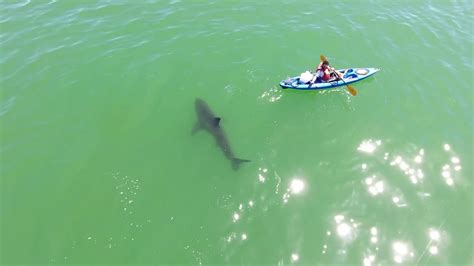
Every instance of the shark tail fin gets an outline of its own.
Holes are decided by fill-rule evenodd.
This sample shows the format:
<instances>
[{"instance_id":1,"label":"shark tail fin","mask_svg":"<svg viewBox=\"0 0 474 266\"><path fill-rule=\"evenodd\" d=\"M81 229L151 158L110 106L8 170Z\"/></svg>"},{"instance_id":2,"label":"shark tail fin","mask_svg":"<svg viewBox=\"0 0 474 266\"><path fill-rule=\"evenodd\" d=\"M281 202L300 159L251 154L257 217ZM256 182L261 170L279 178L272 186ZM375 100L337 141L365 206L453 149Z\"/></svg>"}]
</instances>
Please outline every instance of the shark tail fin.
<instances>
[{"instance_id":1,"label":"shark tail fin","mask_svg":"<svg viewBox=\"0 0 474 266\"><path fill-rule=\"evenodd\" d=\"M245 159L233 158L232 161L232 167L234 170L238 170L240 166L240 164L246 162L250 162L250 160Z\"/></svg>"}]
</instances>

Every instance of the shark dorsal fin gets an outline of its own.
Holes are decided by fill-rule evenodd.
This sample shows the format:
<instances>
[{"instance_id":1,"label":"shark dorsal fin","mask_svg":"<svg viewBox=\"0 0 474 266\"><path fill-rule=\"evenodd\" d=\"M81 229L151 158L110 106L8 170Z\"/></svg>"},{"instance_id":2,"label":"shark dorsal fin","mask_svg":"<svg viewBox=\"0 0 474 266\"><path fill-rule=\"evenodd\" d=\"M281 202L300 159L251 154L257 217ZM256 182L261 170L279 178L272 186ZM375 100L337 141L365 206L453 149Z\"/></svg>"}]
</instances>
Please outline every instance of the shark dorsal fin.
<instances>
[{"instance_id":1,"label":"shark dorsal fin","mask_svg":"<svg viewBox=\"0 0 474 266\"><path fill-rule=\"evenodd\" d=\"M213 122L214 126L217 126L215 127L219 126L221 119L220 117L215 117Z\"/></svg>"}]
</instances>

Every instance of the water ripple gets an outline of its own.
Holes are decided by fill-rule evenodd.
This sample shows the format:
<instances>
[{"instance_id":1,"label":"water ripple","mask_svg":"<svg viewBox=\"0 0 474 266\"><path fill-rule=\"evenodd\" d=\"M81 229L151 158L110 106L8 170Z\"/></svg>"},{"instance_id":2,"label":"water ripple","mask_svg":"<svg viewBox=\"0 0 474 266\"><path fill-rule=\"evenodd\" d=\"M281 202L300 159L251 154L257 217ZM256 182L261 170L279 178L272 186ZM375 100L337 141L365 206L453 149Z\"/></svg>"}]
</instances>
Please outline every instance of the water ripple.
<instances>
[{"instance_id":1,"label":"water ripple","mask_svg":"<svg viewBox=\"0 0 474 266\"><path fill-rule=\"evenodd\" d=\"M446 143L440 159L435 148L415 143L393 147L388 139L357 139L359 135L374 128L384 134L396 124L408 131L407 113L424 108L426 117L441 109L455 122L471 119L472 107L462 94L447 87L469 86L472 78L460 81L450 78L459 75L459 66L472 71L472 26L472 6L451 1L446 9L444 2L422 2L407 6L394 3L369 2L365 14L343 2L308 2L308 8L302 8L299 1L286 0L278 4L212 1L191 3L177 0L132 2L104 0L90 2L52 1L0 2L1 86L9 91L0 104L0 118L8 118L20 107L25 95L17 88L32 88L30 97L36 105L24 109L29 113L37 110L36 94L60 102L86 101L90 98L74 98L84 91L70 89L102 85L117 88L114 98L108 95L98 101L119 106L138 103L142 99L139 88L131 92L130 87L162 90L184 73L195 81L191 93L203 93L203 87L218 97L237 99L242 95L264 107L255 114L258 130L268 154L260 159L273 167L262 166L252 174L251 192L216 204L227 218L214 234L219 234L226 261L247 263L262 256L254 244L262 223L278 235L274 248L277 252L261 259L281 263L351 263L354 257L364 264L424 263L428 257L443 259L449 252L447 241L454 233L442 221L444 198L439 198L437 190L451 196L468 190L471 186L469 158L458 154ZM341 64L362 63L387 66L381 75L384 85L373 89L367 97L351 98L344 89L309 93L283 91L277 85L280 77L314 63L325 48L334 58L347 56ZM145 220L132 216L139 199L135 197L138 179L117 174L113 175L123 218L130 219L127 228L141 228ZM361 122L362 131L355 127L363 114L370 117L370 113L356 113L364 101L379 107L378 112L392 108L400 112L403 119L378 125L385 117L377 117L376 125ZM446 79L422 79L409 73L400 80L401 66L431 64L442 69ZM184 244L184 249L199 263L215 254L196 241ZM303 133L317 128L314 121L323 121L323 125L298 152L283 154L285 146L290 152ZM436 210L425 215L434 222L405 223L416 211L427 206ZM310 160L305 155L313 156L308 176L290 170L301 161ZM92 235L82 235L84 242L100 241L110 249L118 243ZM336 143L358 142L350 151L359 154L353 161L343 156L348 147ZM432 105L433 93L451 93L447 101ZM95 69L107 70L107 79L90 81ZM36 119L29 124L43 129L51 125L49 120ZM410 104L423 104L417 109L393 107L406 99ZM243 186L248 179L230 179L228 188ZM282 134L282 124L289 124L296 134ZM326 157L350 163L340 168ZM277 167L279 155L282 161L291 161L281 170ZM224 75L216 83L216 73L234 73L236 77ZM82 109L75 113L65 107L67 113L83 118ZM312 144L329 146L326 150L310 148ZM252 257L241 257L242 250L250 250ZM372 101L377 93L383 94L382 101ZM398 219L381 219L396 212ZM103 126L91 125L102 135ZM440 131L449 130L449 123L445 122ZM337 133L338 122L346 127ZM121 88L114 85L132 80ZM349 171L336 175L346 166ZM262 128L266 121L272 127ZM459 105L465 112L459 115ZM40 142L37 136L30 142ZM127 75L137 73L131 80Z\"/></svg>"},{"instance_id":2,"label":"water ripple","mask_svg":"<svg viewBox=\"0 0 474 266\"><path fill-rule=\"evenodd\" d=\"M11 96L5 101L1 103L0 104L0 116L2 116L8 113L11 108L13 107L16 100L16 98L15 96Z\"/></svg>"}]
</instances>

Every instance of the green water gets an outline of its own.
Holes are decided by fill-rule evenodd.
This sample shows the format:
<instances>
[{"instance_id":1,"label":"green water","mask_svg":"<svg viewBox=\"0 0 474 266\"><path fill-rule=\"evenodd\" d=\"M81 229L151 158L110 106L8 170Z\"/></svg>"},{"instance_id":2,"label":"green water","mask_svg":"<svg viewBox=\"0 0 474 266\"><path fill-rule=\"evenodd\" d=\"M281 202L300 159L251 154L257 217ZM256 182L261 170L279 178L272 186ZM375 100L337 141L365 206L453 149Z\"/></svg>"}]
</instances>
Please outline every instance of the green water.
<instances>
[{"instance_id":1,"label":"green water","mask_svg":"<svg viewBox=\"0 0 474 266\"><path fill-rule=\"evenodd\" d=\"M0 1L1 230L0 264L209 264L280 265L467 265L473 263L473 22L473 1L234 1L136 1L37 0L31 1ZM320 92L280 90L279 81L317 66L320 54L326 55L334 67L378 67L383 69L372 78L353 85L359 93L353 98L344 88ZM209 133L190 134L196 120L194 100L201 97L222 120L221 124L237 157L251 160L235 172Z\"/></svg>"}]
</instances>

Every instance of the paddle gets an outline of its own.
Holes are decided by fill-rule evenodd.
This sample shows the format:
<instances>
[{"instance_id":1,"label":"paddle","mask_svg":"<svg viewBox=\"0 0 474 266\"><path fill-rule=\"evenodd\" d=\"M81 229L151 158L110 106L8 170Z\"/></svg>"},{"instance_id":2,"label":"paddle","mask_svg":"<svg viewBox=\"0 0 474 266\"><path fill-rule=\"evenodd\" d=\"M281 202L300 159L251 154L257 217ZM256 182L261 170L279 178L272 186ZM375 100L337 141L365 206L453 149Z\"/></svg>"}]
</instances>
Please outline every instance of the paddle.
<instances>
[{"instance_id":1,"label":"paddle","mask_svg":"<svg viewBox=\"0 0 474 266\"><path fill-rule=\"evenodd\" d=\"M352 86L347 84L342 77L340 77L338 73L335 73L335 74L344 84L345 86L346 84L347 89L352 96L356 96L357 94L357 90L353 87ZM328 61L326 57L324 55L320 55L320 60L323 61Z\"/></svg>"}]
</instances>

